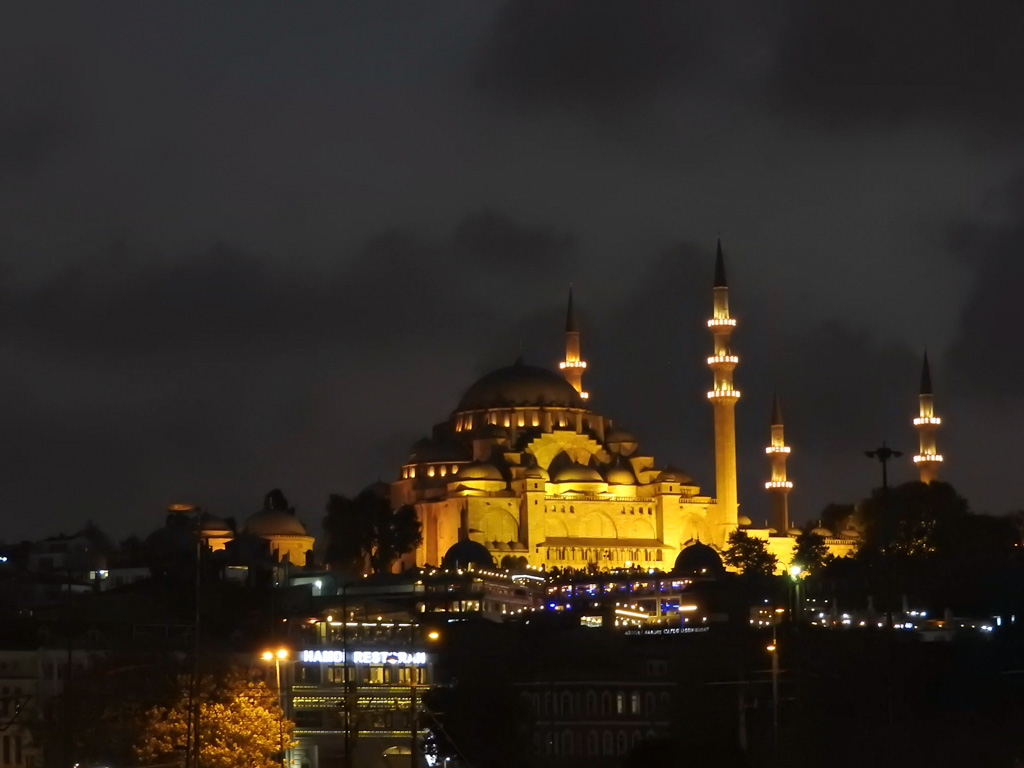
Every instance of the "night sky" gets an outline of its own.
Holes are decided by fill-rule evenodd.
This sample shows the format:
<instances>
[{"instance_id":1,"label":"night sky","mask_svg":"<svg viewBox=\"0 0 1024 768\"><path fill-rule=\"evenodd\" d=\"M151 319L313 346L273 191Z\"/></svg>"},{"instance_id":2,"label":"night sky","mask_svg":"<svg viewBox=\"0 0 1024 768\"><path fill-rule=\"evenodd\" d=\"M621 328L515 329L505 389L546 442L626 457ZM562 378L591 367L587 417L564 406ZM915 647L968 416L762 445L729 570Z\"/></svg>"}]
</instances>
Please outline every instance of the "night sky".
<instances>
[{"instance_id":1,"label":"night sky","mask_svg":"<svg viewBox=\"0 0 1024 768\"><path fill-rule=\"evenodd\" d=\"M708 331L715 238L722 234L736 331L741 512L760 522L769 514L764 490L771 392L778 389L786 422L794 518L813 520L828 501L856 501L879 482L879 468L862 454L884 439L907 455L891 467L894 480L910 480L921 353L931 355L945 475L979 511L1003 513L1024 507L1022 321L1024 317L1024 8L1015 1L875 0L711 3L585 0L279 3L23 3L6 8L0 74L0 457L6 541L74 530L90 518L118 537L159 527L168 502L190 501L241 519L259 508L264 492L279 486L316 532L327 495L394 478L410 444L446 417L475 376L516 359L553 367L560 357L567 288L574 285L593 406L639 436L642 450L688 470L708 493L714 493Z\"/></svg>"}]
</instances>

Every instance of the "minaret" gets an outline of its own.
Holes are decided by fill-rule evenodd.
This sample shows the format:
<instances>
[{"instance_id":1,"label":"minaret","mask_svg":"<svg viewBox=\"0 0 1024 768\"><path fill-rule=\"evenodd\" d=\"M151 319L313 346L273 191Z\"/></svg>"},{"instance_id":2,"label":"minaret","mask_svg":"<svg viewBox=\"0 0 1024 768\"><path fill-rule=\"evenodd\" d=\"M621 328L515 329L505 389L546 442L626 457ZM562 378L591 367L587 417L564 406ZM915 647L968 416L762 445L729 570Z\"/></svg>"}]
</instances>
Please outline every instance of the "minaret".
<instances>
[{"instance_id":1,"label":"minaret","mask_svg":"<svg viewBox=\"0 0 1024 768\"><path fill-rule=\"evenodd\" d=\"M928 357L925 351L923 362L919 398L919 416L912 421L919 434L919 453L912 458L920 472L920 482L929 483L938 479L938 471L944 457L937 452L935 434L941 423L941 419L934 415L933 396Z\"/></svg>"},{"instance_id":2,"label":"minaret","mask_svg":"<svg viewBox=\"0 0 1024 768\"><path fill-rule=\"evenodd\" d=\"M739 358L731 353L730 338L737 321L729 316L728 293L721 243L719 239L717 248L713 294L713 318L707 321L714 338L714 355L706 359L714 375L714 389L707 394L713 408L715 437L716 488L718 518L715 544L724 545L727 534L738 526L737 480L734 406L740 395L733 385L732 374Z\"/></svg>"},{"instance_id":3,"label":"minaret","mask_svg":"<svg viewBox=\"0 0 1024 768\"><path fill-rule=\"evenodd\" d=\"M794 484L787 480L786 462L791 450L785 443L783 421L778 396L774 394L771 422L771 443L765 449L771 463L771 479L764 484L771 497L772 526L779 535L786 535L789 529L788 506L788 496Z\"/></svg>"},{"instance_id":4,"label":"minaret","mask_svg":"<svg viewBox=\"0 0 1024 768\"><path fill-rule=\"evenodd\" d=\"M572 289L570 285L566 322L565 339L566 349L565 360L559 364L565 378L585 400L590 394L582 390L582 376L587 363L580 358L580 336L574 306Z\"/></svg>"}]
</instances>

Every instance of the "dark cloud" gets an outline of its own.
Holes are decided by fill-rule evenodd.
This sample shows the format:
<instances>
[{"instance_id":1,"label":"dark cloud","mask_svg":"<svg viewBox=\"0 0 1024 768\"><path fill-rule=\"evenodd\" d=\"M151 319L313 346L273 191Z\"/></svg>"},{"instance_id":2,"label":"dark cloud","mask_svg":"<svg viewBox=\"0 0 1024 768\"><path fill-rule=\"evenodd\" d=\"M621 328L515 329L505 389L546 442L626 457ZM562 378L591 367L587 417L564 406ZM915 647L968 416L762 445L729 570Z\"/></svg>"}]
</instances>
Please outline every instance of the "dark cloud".
<instances>
[{"instance_id":1,"label":"dark cloud","mask_svg":"<svg viewBox=\"0 0 1024 768\"><path fill-rule=\"evenodd\" d=\"M966 222L955 228L951 236L952 246L961 256L969 271L971 290L959 316L958 332L950 353L951 370L957 390L978 397L994 397L1003 401L1024 399L1024 353L1019 342L1019 333L1024 324L1024 176L1007 189L1002 199L1011 212L1009 222L1001 225Z\"/></svg>"},{"instance_id":2,"label":"dark cloud","mask_svg":"<svg viewBox=\"0 0 1024 768\"><path fill-rule=\"evenodd\" d=\"M648 0L626 4L605 0L509 0L499 12L482 49L479 82L484 89L525 104L591 108L613 108L648 96L663 86L684 79L697 59L696 37L692 32L695 13L689 3L664 3Z\"/></svg>"},{"instance_id":3,"label":"dark cloud","mask_svg":"<svg viewBox=\"0 0 1024 768\"><path fill-rule=\"evenodd\" d=\"M1018 84L1024 75L1024 9L1014 0L993 0L972 4L949 0L908 0L896 3L879 0L826 3L796 0L788 11L790 23L782 38L772 89L783 107L835 128L851 128L867 123L886 124L938 121L992 134L1019 128L1024 122L1024 101L1020 97Z\"/></svg>"},{"instance_id":4,"label":"dark cloud","mask_svg":"<svg viewBox=\"0 0 1024 768\"><path fill-rule=\"evenodd\" d=\"M118 245L105 259L92 258L28 290L8 284L3 292L0 349L9 362L0 389L5 404L0 458L9 502L36 514L9 523L4 536L37 535L40 527L69 529L88 518L102 520L116 532L152 528L164 504L183 496L244 518L268 487L281 484L315 523L326 493L353 491L399 464L410 442L446 414L476 371L470 361L515 355L510 336L528 277L513 274L515 261L533 265L542 254L552 275L568 275L575 256L570 237L553 230L532 228L490 212L468 216L448 233L435 236L398 229L383 232L327 270L300 269L273 255L247 253L223 244L181 261L139 259L132 246ZM482 282L509 288L507 305L473 289Z\"/></svg>"}]
</instances>

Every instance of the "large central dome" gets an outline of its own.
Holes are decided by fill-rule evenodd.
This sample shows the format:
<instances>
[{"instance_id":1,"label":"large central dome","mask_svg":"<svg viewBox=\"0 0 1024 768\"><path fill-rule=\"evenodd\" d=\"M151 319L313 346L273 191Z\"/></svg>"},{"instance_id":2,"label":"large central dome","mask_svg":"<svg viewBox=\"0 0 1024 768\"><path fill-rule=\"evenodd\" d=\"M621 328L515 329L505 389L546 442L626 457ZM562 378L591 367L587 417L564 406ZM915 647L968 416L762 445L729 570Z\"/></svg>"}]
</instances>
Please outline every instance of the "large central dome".
<instances>
[{"instance_id":1,"label":"large central dome","mask_svg":"<svg viewBox=\"0 0 1024 768\"><path fill-rule=\"evenodd\" d=\"M537 406L585 408L584 402L574 387L558 374L550 370L518 363L490 372L475 382L464 394L458 406L457 411L484 410L492 408Z\"/></svg>"}]
</instances>

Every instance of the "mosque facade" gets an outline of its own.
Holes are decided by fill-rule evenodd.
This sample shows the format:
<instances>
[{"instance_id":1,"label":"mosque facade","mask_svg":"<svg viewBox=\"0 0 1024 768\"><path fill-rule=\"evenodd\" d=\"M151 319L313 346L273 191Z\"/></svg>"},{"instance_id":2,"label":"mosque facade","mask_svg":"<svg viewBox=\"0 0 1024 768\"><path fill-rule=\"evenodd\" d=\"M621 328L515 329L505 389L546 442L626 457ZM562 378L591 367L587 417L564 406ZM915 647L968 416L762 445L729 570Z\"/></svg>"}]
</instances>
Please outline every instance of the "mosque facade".
<instances>
[{"instance_id":1,"label":"mosque facade","mask_svg":"<svg viewBox=\"0 0 1024 768\"><path fill-rule=\"evenodd\" d=\"M705 493L685 471L665 464L641 450L638 438L592 408L582 382L587 365L581 355L580 333L570 291L565 332L565 357L557 372L521 362L490 372L469 387L448 419L415 444L391 489L392 505L413 504L422 524L423 542L415 553L415 565L439 564L451 546L468 539L485 547L498 564L593 571L627 567L670 569L681 549L698 541L723 550L729 534L739 526L733 408L740 395L731 378L738 361L729 342L737 322L729 314L723 255L719 245L716 261L712 318L708 320L713 355L706 360L714 376L708 399L714 412L717 499Z\"/></svg>"}]
</instances>

